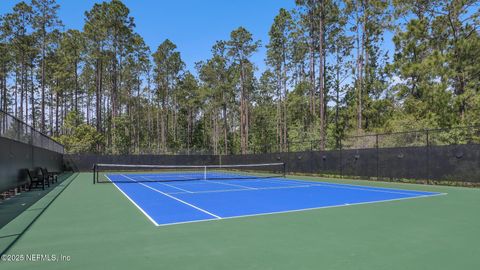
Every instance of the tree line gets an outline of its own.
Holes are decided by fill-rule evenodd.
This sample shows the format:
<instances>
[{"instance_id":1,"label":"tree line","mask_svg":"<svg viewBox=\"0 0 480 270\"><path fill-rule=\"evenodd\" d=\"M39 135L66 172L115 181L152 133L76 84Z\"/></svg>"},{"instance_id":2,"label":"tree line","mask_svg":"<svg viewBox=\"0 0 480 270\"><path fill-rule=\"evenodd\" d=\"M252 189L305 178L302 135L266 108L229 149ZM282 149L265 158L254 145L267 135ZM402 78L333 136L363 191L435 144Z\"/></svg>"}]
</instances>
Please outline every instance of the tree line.
<instances>
[{"instance_id":1,"label":"tree line","mask_svg":"<svg viewBox=\"0 0 480 270\"><path fill-rule=\"evenodd\" d=\"M292 10L280 9L273 20L267 41L257 40L244 26L233 29L228 40L220 40L212 44L211 57L195 64L195 73L187 68L175 43L167 39L152 51L136 31L135 21L126 5L119 0L97 3L86 13L83 30L65 29L57 13L60 6L53 0L33 0L16 4L11 11L0 16L0 109L10 113L63 143L70 153L89 152L118 154L133 153L190 153L209 152L215 154L248 153L255 149L263 151L274 144L276 150L285 151L292 141L315 141L317 150L336 148L344 137L375 132L388 132L427 128L440 128L480 124L480 65L479 0L295 0L296 6ZM260 73L251 58L261 46L268 48L265 58L267 68ZM393 39L393 48L387 46L386 37Z\"/></svg>"}]
</instances>

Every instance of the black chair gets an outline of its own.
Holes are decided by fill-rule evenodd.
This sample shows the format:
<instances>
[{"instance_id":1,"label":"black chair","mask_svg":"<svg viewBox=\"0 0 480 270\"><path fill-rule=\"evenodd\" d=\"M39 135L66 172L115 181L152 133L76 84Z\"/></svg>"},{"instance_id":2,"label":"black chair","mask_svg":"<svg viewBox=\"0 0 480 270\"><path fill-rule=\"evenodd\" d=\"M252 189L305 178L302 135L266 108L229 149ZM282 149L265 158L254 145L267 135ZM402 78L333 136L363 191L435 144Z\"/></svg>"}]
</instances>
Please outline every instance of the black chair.
<instances>
[{"instance_id":1,"label":"black chair","mask_svg":"<svg viewBox=\"0 0 480 270\"><path fill-rule=\"evenodd\" d=\"M54 183L58 182L58 173L56 172L49 172L47 168L41 168L42 174L46 176L48 180L49 178L53 184Z\"/></svg>"},{"instance_id":2,"label":"black chair","mask_svg":"<svg viewBox=\"0 0 480 270\"><path fill-rule=\"evenodd\" d=\"M25 171L28 177L30 182L29 189L30 190L35 186L35 188L39 188L40 187L44 190L46 185L50 186L49 185L47 178L43 177L43 175L40 175L40 176L33 173L28 169L25 169Z\"/></svg>"},{"instance_id":3,"label":"black chair","mask_svg":"<svg viewBox=\"0 0 480 270\"><path fill-rule=\"evenodd\" d=\"M50 187L50 183L48 174L45 174L42 168L40 167L36 167L35 170L35 177L39 178L40 179L45 181L45 185L49 187Z\"/></svg>"}]
</instances>

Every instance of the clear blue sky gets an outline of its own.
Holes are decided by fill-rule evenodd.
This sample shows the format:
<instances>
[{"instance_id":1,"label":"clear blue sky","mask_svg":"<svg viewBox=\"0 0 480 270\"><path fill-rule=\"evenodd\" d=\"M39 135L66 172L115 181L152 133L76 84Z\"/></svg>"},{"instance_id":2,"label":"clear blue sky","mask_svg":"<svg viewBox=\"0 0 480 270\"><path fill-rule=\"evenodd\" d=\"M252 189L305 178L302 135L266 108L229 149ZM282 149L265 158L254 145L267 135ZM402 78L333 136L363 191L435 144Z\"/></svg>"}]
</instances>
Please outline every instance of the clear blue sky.
<instances>
[{"instance_id":1,"label":"clear blue sky","mask_svg":"<svg viewBox=\"0 0 480 270\"><path fill-rule=\"evenodd\" d=\"M211 56L210 50L215 41L228 39L231 31L239 26L243 26L253 34L254 38L262 41L263 47L254 55L253 60L260 70L264 70L265 45L268 41L268 32L275 16L280 8L292 9L295 5L293 0L124 0L136 22L136 30L150 47L153 52L161 42L168 38L176 44L188 69L193 71L195 62L207 59ZM59 15L67 29L82 29L84 22L84 12L91 9L94 3L103 1L87 0L56 0L60 6ZM1 0L0 15L11 11L13 6L20 1L16 0Z\"/></svg>"}]
</instances>

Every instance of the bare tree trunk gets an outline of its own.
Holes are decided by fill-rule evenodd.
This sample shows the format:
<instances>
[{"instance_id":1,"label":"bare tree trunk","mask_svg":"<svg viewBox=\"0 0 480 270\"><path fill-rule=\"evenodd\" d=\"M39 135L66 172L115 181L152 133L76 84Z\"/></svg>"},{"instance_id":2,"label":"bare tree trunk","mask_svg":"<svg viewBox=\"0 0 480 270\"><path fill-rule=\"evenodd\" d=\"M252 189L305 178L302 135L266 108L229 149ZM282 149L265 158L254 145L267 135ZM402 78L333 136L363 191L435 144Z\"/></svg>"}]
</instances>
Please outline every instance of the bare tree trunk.
<instances>
[{"instance_id":1,"label":"bare tree trunk","mask_svg":"<svg viewBox=\"0 0 480 270\"><path fill-rule=\"evenodd\" d=\"M86 123L89 124L90 124L90 113L91 101L91 97L89 93L87 91L86 96Z\"/></svg>"},{"instance_id":2,"label":"bare tree trunk","mask_svg":"<svg viewBox=\"0 0 480 270\"><path fill-rule=\"evenodd\" d=\"M365 29L365 25L361 28L360 13L361 13L359 5L359 1L362 0L357 0L356 3L357 14L356 15L356 27L357 31L356 32L357 54L357 130L359 133L362 129L362 113L363 83L363 57L364 35L362 34L360 33L360 29ZM360 39L363 40L360 45ZM362 35L362 38L360 36Z\"/></svg>"},{"instance_id":3,"label":"bare tree trunk","mask_svg":"<svg viewBox=\"0 0 480 270\"><path fill-rule=\"evenodd\" d=\"M21 74L20 88L21 86L20 93L20 103L19 114L19 118L23 121L24 121L23 117L24 91L25 80L24 75L24 66L23 61L22 59L21 69L20 76Z\"/></svg>"},{"instance_id":4,"label":"bare tree trunk","mask_svg":"<svg viewBox=\"0 0 480 270\"><path fill-rule=\"evenodd\" d=\"M78 93L79 89L78 76L78 65L77 60L74 61L75 77L75 103L74 107L76 112L80 112L78 110Z\"/></svg>"},{"instance_id":5,"label":"bare tree trunk","mask_svg":"<svg viewBox=\"0 0 480 270\"><path fill-rule=\"evenodd\" d=\"M46 68L45 61L46 41L45 26L43 27L42 36L43 34L42 41L42 50L41 71L41 125L40 129L43 133L45 130L45 70Z\"/></svg>"},{"instance_id":6,"label":"bare tree trunk","mask_svg":"<svg viewBox=\"0 0 480 270\"><path fill-rule=\"evenodd\" d=\"M15 85L14 92L15 98L14 107L15 117L18 117L18 69L16 69L15 74Z\"/></svg>"},{"instance_id":7,"label":"bare tree trunk","mask_svg":"<svg viewBox=\"0 0 480 270\"><path fill-rule=\"evenodd\" d=\"M248 108L247 101L248 97L247 95L247 91L245 88L245 73L243 65L242 60L240 60L240 70L241 68L240 81L241 92L240 103L240 127L241 153L243 154L247 154L248 148Z\"/></svg>"},{"instance_id":8,"label":"bare tree trunk","mask_svg":"<svg viewBox=\"0 0 480 270\"><path fill-rule=\"evenodd\" d=\"M223 111L223 118L224 126L223 130L224 136L224 154L227 155L228 153L228 129L227 108L225 99L224 98Z\"/></svg>"},{"instance_id":9,"label":"bare tree trunk","mask_svg":"<svg viewBox=\"0 0 480 270\"><path fill-rule=\"evenodd\" d=\"M283 99L281 90L282 86L280 75L280 73L278 70L277 75L278 80L277 83L277 95L278 99L277 106L277 111L276 120L277 124L276 128L277 134L277 144L279 147L278 151L282 151L284 142L283 137L283 124L282 126L283 120L282 122L283 116L282 106L283 104Z\"/></svg>"},{"instance_id":10,"label":"bare tree trunk","mask_svg":"<svg viewBox=\"0 0 480 270\"><path fill-rule=\"evenodd\" d=\"M340 72L339 49L337 45L336 47L336 60L335 69L336 73L335 88L336 92L335 119L335 134L336 140L335 149L338 149L340 145L339 144L339 117L340 87Z\"/></svg>"},{"instance_id":11,"label":"bare tree trunk","mask_svg":"<svg viewBox=\"0 0 480 270\"><path fill-rule=\"evenodd\" d=\"M31 112L32 126L35 130L36 126L36 122L35 105L34 87L34 79L33 68L31 68L30 77L31 75ZM46 130L42 131L45 132L45 131Z\"/></svg>"},{"instance_id":12,"label":"bare tree trunk","mask_svg":"<svg viewBox=\"0 0 480 270\"><path fill-rule=\"evenodd\" d=\"M324 78L325 72L325 55L324 42L325 38L324 25L324 2L325 1L321 0L321 13L319 23L319 108L320 116L319 114L320 120L320 150L325 150L325 127L326 129L325 120L325 95L324 97L325 91L325 76Z\"/></svg>"},{"instance_id":13,"label":"bare tree trunk","mask_svg":"<svg viewBox=\"0 0 480 270\"><path fill-rule=\"evenodd\" d=\"M49 109L49 113L50 131L50 135L52 135L54 134L53 129L54 125L53 112L54 100L53 95L53 91L50 91L50 96Z\"/></svg>"},{"instance_id":14,"label":"bare tree trunk","mask_svg":"<svg viewBox=\"0 0 480 270\"><path fill-rule=\"evenodd\" d=\"M165 152L167 147L166 146L166 127L165 123L166 119L165 120L165 115L167 112L166 108L165 110L165 105L162 105L162 107L161 112L162 110L161 117L161 124L160 122L161 128L161 148L163 152Z\"/></svg>"},{"instance_id":15,"label":"bare tree trunk","mask_svg":"<svg viewBox=\"0 0 480 270\"><path fill-rule=\"evenodd\" d=\"M158 154L163 150L161 146L162 144L162 139L161 120L161 108L159 103L157 106L157 154Z\"/></svg>"},{"instance_id":16,"label":"bare tree trunk","mask_svg":"<svg viewBox=\"0 0 480 270\"><path fill-rule=\"evenodd\" d=\"M288 141L288 127L287 123L288 121L287 100L287 63L286 65L287 58L285 50L283 53L282 60L282 64L283 68L282 77L283 98L283 143L285 147L287 147ZM314 110L314 107L311 108Z\"/></svg>"},{"instance_id":17,"label":"bare tree trunk","mask_svg":"<svg viewBox=\"0 0 480 270\"><path fill-rule=\"evenodd\" d=\"M55 133L57 137L59 134L59 94L60 93L56 92L55 107Z\"/></svg>"},{"instance_id":18,"label":"bare tree trunk","mask_svg":"<svg viewBox=\"0 0 480 270\"><path fill-rule=\"evenodd\" d=\"M8 112L7 103L7 96L6 79L7 75L5 66L2 66L2 75L0 78L0 84L1 96L0 109L6 112Z\"/></svg>"},{"instance_id":19,"label":"bare tree trunk","mask_svg":"<svg viewBox=\"0 0 480 270\"><path fill-rule=\"evenodd\" d=\"M309 45L309 52L310 72L309 70L310 78L310 86L311 84L310 93L310 98L309 102L310 108L310 112L312 116L316 114L316 109L315 94L316 90L315 67L315 44L314 39L315 41L314 35L315 31L313 15L313 11L309 11L309 22L310 26L309 37L310 40Z\"/></svg>"},{"instance_id":20,"label":"bare tree trunk","mask_svg":"<svg viewBox=\"0 0 480 270\"><path fill-rule=\"evenodd\" d=\"M97 132L101 133L102 131L102 63L100 59L97 59L96 64L96 126ZM100 150L100 146L96 147L99 148L96 150Z\"/></svg>"}]
</instances>

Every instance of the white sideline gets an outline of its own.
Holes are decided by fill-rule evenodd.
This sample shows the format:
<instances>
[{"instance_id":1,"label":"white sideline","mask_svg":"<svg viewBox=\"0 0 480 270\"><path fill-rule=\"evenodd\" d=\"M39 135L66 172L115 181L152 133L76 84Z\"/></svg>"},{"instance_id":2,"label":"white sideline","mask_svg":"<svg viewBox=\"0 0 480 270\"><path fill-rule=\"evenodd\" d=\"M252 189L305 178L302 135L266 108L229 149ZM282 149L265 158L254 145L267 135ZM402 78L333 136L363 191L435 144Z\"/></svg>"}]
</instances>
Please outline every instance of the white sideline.
<instances>
[{"instance_id":1,"label":"white sideline","mask_svg":"<svg viewBox=\"0 0 480 270\"><path fill-rule=\"evenodd\" d=\"M158 226L160 226L156 221L141 208L138 204L125 193L122 189L118 187L116 183L110 179L106 174L105 176L106 178L113 183L116 188L135 206L155 225Z\"/></svg>"}]
</instances>

